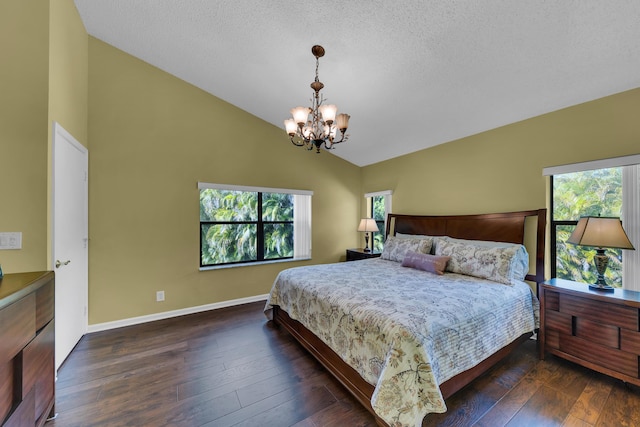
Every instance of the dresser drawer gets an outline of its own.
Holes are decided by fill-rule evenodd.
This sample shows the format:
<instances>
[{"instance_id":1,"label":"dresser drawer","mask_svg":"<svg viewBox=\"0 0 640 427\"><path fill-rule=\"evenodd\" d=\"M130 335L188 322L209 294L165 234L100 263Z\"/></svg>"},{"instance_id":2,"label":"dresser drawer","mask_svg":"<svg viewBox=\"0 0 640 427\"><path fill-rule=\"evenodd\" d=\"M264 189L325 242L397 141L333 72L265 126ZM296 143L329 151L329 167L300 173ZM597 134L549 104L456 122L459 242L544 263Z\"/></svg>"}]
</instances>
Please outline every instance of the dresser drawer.
<instances>
[{"instance_id":1,"label":"dresser drawer","mask_svg":"<svg viewBox=\"0 0 640 427\"><path fill-rule=\"evenodd\" d=\"M0 364L3 364L9 360L13 359L18 352L35 336L36 329L35 324L35 304L36 299L34 294L29 294L0 311L0 342Z\"/></svg>"},{"instance_id":2,"label":"dresser drawer","mask_svg":"<svg viewBox=\"0 0 640 427\"><path fill-rule=\"evenodd\" d=\"M547 310L559 311L559 294L560 293L547 290L545 292L545 306Z\"/></svg>"},{"instance_id":3,"label":"dresser drawer","mask_svg":"<svg viewBox=\"0 0 640 427\"><path fill-rule=\"evenodd\" d=\"M574 318L570 315L551 310L545 310L545 328L554 330L562 332L566 334L571 335L573 332L572 319Z\"/></svg>"},{"instance_id":4,"label":"dresser drawer","mask_svg":"<svg viewBox=\"0 0 640 427\"><path fill-rule=\"evenodd\" d=\"M34 393L32 392L27 395L25 399L20 402L6 422L2 427L17 427L34 426L36 420L35 418Z\"/></svg>"},{"instance_id":5,"label":"dresser drawer","mask_svg":"<svg viewBox=\"0 0 640 427\"><path fill-rule=\"evenodd\" d=\"M622 329L620 332L621 348L622 350L626 351L640 355L640 332L632 331Z\"/></svg>"},{"instance_id":6,"label":"dresser drawer","mask_svg":"<svg viewBox=\"0 0 640 427\"><path fill-rule=\"evenodd\" d=\"M578 358L638 379L638 355L615 349L597 344L585 339L573 336L569 336L561 334L560 339L560 350Z\"/></svg>"},{"instance_id":7,"label":"dresser drawer","mask_svg":"<svg viewBox=\"0 0 640 427\"><path fill-rule=\"evenodd\" d=\"M22 365L23 400L29 392L34 392L34 397L36 414L41 414L46 410L48 404L54 396L54 374L55 370L54 361L54 345L55 335L54 322L50 322L23 350Z\"/></svg>"},{"instance_id":8,"label":"dresser drawer","mask_svg":"<svg viewBox=\"0 0 640 427\"><path fill-rule=\"evenodd\" d=\"M637 308L590 299L575 296L561 293L559 301L559 308L560 312L596 322L617 326L626 329L637 331L639 317Z\"/></svg>"},{"instance_id":9,"label":"dresser drawer","mask_svg":"<svg viewBox=\"0 0 640 427\"><path fill-rule=\"evenodd\" d=\"M55 296L54 281L49 282L36 291L36 330L39 330L44 327L47 323L53 319L55 306Z\"/></svg>"},{"instance_id":10,"label":"dresser drawer","mask_svg":"<svg viewBox=\"0 0 640 427\"><path fill-rule=\"evenodd\" d=\"M559 350L560 348L560 333L556 330L551 330L547 329L545 334L546 338L545 343L546 349L554 349Z\"/></svg>"},{"instance_id":11,"label":"dresser drawer","mask_svg":"<svg viewBox=\"0 0 640 427\"><path fill-rule=\"evenodd\" d=\"M620 349L620 329L616 326L595 322L582 318L576 318L574 335L579 337L601 345L617 349Z\"/></svg>"},{"instance_id":12,"label":"dresser drawer","mask_svg":"<svg viewBox=\"0 0 640 427\"><path fill-rule=\"evenodd\" d=\"M13 361L10 360L0 364L0 422L5 419L5 418L11 409L13 402L14 387L13 378L14 374L13 365Z\"/></svg>"}]
</instances>

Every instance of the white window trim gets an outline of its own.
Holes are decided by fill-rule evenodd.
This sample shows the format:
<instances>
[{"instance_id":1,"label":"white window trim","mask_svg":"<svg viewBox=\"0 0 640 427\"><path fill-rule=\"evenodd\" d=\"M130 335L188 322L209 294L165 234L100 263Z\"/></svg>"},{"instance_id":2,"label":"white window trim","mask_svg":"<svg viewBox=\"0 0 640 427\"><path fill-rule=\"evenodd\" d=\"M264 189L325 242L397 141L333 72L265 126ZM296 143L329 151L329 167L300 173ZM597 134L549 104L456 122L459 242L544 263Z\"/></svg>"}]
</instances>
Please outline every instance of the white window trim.
<instances>
[{"instance_id":1,"label":"white window trim","mask_svg":"<svg viewBox=\"0 0 640 427\"><path fill-rule=\"evenodd\" d=\"M640 165L636 164L631 166L625 166L622 170L623 210L622 215L624 222L624 228L630 240L634 246L636 250L622 250L623 265L622 280L623 288L636 291L640 291Z\"/></svg>"},{"instance_id":2,"label":"white window trim","mask_svg":"<svg viewBox=\"0 0 640 427\"><path fill-rule=\"evenodd\" d=\"M586 171L591 170L602 169L640 164L640 154L634 155L598 160L578 163L548 167L543 169L543 176L547 176Z\"/></svg>"},{"instance_id":3,"label":"white window trim","mask_svg":"<svg viewBox=\"0 0 640 427\"><path fill-rule=\"evenodd\" d=\"M303 195L307 195L312 196L314 191L308 190L299 190L293 189L273 188L266 187L248 186L244 186L224 184L207 183L203 182L198 182L198 189L208 189L227 190L232 191L255 192L280 193L289 194Z\"/></svg>"}]
</instances>

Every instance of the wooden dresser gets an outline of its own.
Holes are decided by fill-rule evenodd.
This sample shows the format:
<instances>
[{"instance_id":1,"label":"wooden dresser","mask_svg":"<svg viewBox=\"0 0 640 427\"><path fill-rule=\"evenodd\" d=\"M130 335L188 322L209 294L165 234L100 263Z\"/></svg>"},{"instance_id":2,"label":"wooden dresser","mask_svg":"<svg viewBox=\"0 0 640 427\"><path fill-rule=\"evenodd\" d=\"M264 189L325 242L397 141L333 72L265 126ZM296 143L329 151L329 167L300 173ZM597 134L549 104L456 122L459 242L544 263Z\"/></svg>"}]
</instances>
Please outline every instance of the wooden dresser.
<instances>
[{"instance_id":1,"label":"wooden dresser","mask_svg":"<svg viewBox=\"0 0 640 427\"><path fill-rule=\"evenodd\" d=\"M640 292L617 289L613 292L590 291L587 284L559 279L552 279L540 284L538 288L541 306L540 349L540 357L544 358L545 352L550 353L629 383L640 385Z\"/></svg>"},{"instance_id":2,"label":"wooden dresser","mask_svg":"<svg viewBox=\"0 0 640 427\"><path fill-rule=\"evenodd\" d=\"M54 411L55 376L54 285L54 272L31 272L29 273L6 274L0 281L0 425L8 427L41 426Z\"/></svg>"}]
</instances>

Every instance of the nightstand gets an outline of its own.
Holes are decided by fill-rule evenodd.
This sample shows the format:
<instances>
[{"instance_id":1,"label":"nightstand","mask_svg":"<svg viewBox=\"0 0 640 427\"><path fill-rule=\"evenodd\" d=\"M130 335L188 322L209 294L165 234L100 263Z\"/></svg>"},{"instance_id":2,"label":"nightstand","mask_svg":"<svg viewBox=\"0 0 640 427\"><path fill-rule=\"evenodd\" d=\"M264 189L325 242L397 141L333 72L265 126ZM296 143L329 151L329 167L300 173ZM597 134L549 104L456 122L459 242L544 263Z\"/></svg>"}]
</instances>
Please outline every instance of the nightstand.
<instances>
[{"instance_id":1,"label":"nightstand","mask_svg":"<svg viewBox=\"0 0 640 427\"><path fill-rule=\"evenodd\" d=\"M372 258L380 257L381 253L373 251L366 251L362 248L354 248L346 250L346 261L352 261L365 259Z\"/></svg>"},{"instance_id":2,"label":"nightstand","mask_svg":"<svg viewBox=\"0 0 640 427\"><path fill-rule=\"evenodd\" d=\"M540 300L540 359L544 358L545 352L549 353L629 383L640 386L639 360L640 356L640 292L618 289L613 292L606 292L590 290L587 284L560 279L552 279L539 284L538 293Z\"/></svg>"}]
</instances>

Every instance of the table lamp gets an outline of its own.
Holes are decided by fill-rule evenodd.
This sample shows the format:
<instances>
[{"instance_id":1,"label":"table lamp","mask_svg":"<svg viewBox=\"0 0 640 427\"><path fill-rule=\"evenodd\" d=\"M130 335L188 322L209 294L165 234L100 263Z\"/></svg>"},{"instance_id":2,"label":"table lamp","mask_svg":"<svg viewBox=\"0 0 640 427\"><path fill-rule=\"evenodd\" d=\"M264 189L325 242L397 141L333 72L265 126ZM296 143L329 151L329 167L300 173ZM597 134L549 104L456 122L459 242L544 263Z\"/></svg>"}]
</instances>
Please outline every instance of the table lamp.
<instances>
[{"instance_id":1,"label":"table lamp","mask_svg":"<svg viewBox=\"0 0 640 427\"><path fill-rule=\"evenodd\" d=\"M365 239L366 245L364 251L369 253L371 250L369 247L369 234L372 232L378 232L379 230L377 224L375 220L370 218L365 218L361 220L357 231L361 232L365 232Z\"/></svg>"},{"instance_id":2,"label":"table lamp","mask_svg":"<svg viewBox=\"0 0 640 427\"><path fill-rule=\"evenodd\" d=\"M585 217L581 217L572 234L566 241L576 245L595 247L597 252L594 258L598 277L596 283L588 285L590 289L602 291L613 291L613 287L607 285L604 276L609 261L604 248L634 249L623 228L620 219L616 217L598 217L589 216Z\"/></svg>"}]
</instances>

